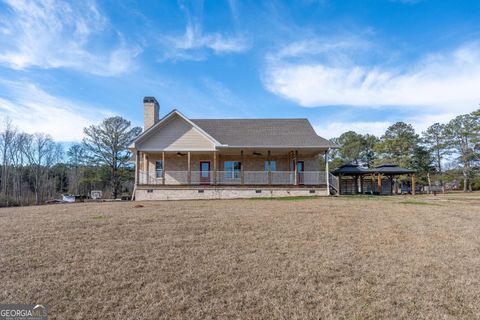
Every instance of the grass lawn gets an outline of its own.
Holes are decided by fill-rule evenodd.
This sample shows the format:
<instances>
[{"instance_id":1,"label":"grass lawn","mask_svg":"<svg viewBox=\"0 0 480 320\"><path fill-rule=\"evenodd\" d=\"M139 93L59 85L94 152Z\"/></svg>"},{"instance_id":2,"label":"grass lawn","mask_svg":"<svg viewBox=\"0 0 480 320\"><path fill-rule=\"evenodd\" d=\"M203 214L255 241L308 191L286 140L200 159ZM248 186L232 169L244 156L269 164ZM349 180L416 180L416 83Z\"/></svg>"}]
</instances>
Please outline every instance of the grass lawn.
<instances>
[{"instance_id":1,"label":"grass lawn","mask_svg":"<svg viewBox=\"0 0 480 320\"><path fill-rule=\"evenodd\" d=\"M259 201L250 200L150 202L137 203L96 203L0 209L0 303L41 303L49 305L49 319L389 319L467 319L480 318L480 193L406 197L349 197Z\"/></svg>"}]
</instances>

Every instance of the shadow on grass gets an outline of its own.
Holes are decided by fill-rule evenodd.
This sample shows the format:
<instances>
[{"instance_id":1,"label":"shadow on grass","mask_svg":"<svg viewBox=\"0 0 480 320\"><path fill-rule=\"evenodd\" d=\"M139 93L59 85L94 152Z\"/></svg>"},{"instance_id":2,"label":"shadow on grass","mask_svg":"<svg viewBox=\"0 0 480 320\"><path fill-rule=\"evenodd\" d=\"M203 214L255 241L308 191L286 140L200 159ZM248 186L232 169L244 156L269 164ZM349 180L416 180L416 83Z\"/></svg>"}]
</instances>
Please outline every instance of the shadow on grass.
<instances>
[{"instance_id":1,"label":"shadow on grass","mask_svg":"<svg viewBox=\"0 0 480 320\"><path fill-rule=\"evenodd\" d=\"M405 200L405 201L398 202L402 204L412 205L416 205L433 206L442 206L441 204L435 203L425 202L421 201L409 200Z\"/></svg>"},{"instance_id":2,"label":"shadow on grass","mask_svg":"<svg viewBox=\"0 0 480 320\"><path fill-rule=\"evenodd\" d=\"M354 194L350 195L343 195L341 196L345 198L358 199L380 199L385 197L383 197L378 195L366 194Z\"/></svg>"},{"instance_id":3,"label":"shadow on grass","mask_svg":"<svg viewBox=\"0 0 480 320\"><path fill-rule=\"evenodd\" d=\"M260 197L256 198L249 198L249 200L266 201L273 201L271 200L280 201L296 201L309 200L321 198L318 196L295 196L287 197L289 196L285 197L266 197L264 198Z\"/></svg>"}]
</instances>

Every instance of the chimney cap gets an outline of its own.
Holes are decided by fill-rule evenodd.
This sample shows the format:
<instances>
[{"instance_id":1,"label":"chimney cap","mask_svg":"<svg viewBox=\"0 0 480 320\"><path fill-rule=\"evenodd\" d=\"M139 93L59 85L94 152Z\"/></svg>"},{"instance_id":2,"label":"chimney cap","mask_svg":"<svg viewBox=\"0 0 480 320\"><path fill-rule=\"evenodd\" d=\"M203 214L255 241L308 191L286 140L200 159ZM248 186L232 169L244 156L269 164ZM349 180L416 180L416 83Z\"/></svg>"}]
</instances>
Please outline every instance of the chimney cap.
<instances>
[{"instance_id":1,"label":"chimney cap","mask_svg":"<svg viewBox=\"0 0 480 320\"><path fill-rule=\"evenodd\" d=\"M154 103L158 104L158 101L154 98L156 97L150 96L145 96L143 100L144 103Z\"/></svg>"}]
</instances>

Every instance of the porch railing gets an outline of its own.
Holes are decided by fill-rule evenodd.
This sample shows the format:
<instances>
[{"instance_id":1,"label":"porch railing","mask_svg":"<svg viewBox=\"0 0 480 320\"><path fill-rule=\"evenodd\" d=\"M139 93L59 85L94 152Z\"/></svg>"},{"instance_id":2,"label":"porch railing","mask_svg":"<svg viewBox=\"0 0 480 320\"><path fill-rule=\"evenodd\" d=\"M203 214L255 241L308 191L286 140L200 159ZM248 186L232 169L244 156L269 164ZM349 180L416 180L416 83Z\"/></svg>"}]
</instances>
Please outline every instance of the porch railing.
<instances>
[{"instance_id":1,"label":"porch railing","mask_svg":"<svg viewBox=\"0 0 480 320\"><path fill-rule=\"evenodd\" d=\"M154 174L140 170L137 183L140 185L235 185L320 185L326 185L326 173L323 171L310 171L298 172L296 177L294 171L271 171L270 174L266 171L243 171L243 179L241 171L208 171L175 171L167 171ZM339 183L333 180L333 176L329 175L331 186Z\"/></svg>"},{"instance_id":2,"label":"porch railing","mask_svg":"<svg viewBox=\"0 0 480 320\"><path fill-rule=\"evenodd\" d=\"M339 181L338 177L334 176L333 174L329 173L329 185L333 188L338 192L339 190Z\"/></svg>"}]
</instances>

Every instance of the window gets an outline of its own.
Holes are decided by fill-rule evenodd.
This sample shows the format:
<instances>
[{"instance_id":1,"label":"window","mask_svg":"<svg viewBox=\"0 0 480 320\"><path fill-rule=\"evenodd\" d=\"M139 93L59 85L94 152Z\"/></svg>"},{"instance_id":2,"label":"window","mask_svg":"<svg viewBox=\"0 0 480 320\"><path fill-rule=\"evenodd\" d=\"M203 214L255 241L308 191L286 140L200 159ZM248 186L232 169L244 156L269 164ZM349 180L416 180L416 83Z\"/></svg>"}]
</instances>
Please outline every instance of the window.
<instances>
[{"instance_id":1,"label":"window","mask_svg":"<svg viewBox=\"0 0 480 320\"><path fill-rule=\"evenodd\" d=\"M270 161L270 170L271 172L276 171L276 161ZM265 161L265 171L268 171L268 161Z\"/></svg>"},{"instance_id":2,"label":"window","mask_svg":"<svg viewBox=\"0 0 480 320\"><path fill-rule=\"evenodd\" d=\"M156 178L162 178L163 176L163 161L161 160L156 160L155 166Z\"/></svg>"},{"instance_id":3,"label":"window","mask_svg":"<svg viewBox=\"0 0 480 320\"><path fill-rule=\"evenodd\" d=\"M240 179L241 166L241 162L237 161L225 161L224 163L225 179Z\"/></svg>"}]
</instances>

